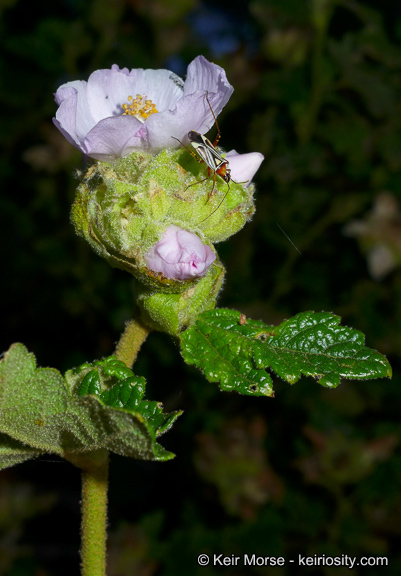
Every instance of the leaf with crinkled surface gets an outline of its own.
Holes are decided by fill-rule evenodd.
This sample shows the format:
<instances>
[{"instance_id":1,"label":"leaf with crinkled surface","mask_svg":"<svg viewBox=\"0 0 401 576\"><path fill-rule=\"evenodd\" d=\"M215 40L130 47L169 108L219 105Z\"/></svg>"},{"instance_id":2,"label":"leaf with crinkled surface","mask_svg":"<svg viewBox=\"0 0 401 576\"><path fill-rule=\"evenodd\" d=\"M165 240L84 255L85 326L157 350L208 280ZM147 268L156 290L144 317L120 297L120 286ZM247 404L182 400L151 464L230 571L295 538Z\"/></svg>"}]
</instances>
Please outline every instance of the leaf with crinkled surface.
<instances>
[{"instance_id":1,"label":"leaf with crinkled surface","mask_svg":"<svg viewBox=\"0 0 401 576\"><path fill-rule=\"evenodd\" d=\"M161 406L155 415L148 410L150 402L142 400L145 387L145 379L138 378L123 364L112 357L92 364L86 364L76 370L67 372L65 379L57 370L50 368L37 368L34 356L21 344L13 344L0 362L0 467L6 467L44 453L55 453L62 456L105 449L121 455L140 459L167 460L175 456L156 443L156 437L171 426L180 413L163 414ZM114 386L121 387L120 399L117 403ZM115 400L111 403L108 396ZM129 396L130 402L125 401Z\"/></svg>"},{"instance_id":2,"label":"leaf with crinkled surface","mask_svg":"<svg viewBox=\"0 0 401 576\"><path fill-rule=\"evenodd\" d=\"M24 445L21 443L16 441L4 434L0 434L0 470L28 460L40 455L41 452Z\"/></svg>"},{"instance_id":3,"label":"leaf with crinkled surface","mask_svg":"<svg viewBox=\"0 0 401 576\"><path fill-rule=\"evenodd\" d=\"M197 322L182 334L181 339L182 354L187 364L194 364L203 371L207 379L212 382L219 382L222 390L239 392L243 394L259 396L273 396L273 381L265 369L270 368L276 375L293 385L302 375L311 376L324 386L334 388L340 383L341 378L356 379L367 379L391 377L391 368L386 358L377 351L365 347L363 334L356 330L339 325L340 318L330 313L303 312L275 327L266 325L262 322L248 319L238 312L226 309L216 309L199 315Z\"/></svg>"},{"instance_id":4,"label":"leaf with crinkled surface","mask_svg":"<svg viewBox=\"0 0 401 576\"><path fill-rule=\"evenodd\" d=\"M163 413L163 404L155 401L148 401L143 399L146 385L145 378L136 376L124 363L113 356L104 359L91 364L85 364L66 374L67 381L80 397L89 394L96 396L102 405L122 410L128 413L136 413L143 417L147 423L151 425L157 437L167 431L182 412ZM74 381L78 375L78 384Z\"/></svg>"}]
</instances>

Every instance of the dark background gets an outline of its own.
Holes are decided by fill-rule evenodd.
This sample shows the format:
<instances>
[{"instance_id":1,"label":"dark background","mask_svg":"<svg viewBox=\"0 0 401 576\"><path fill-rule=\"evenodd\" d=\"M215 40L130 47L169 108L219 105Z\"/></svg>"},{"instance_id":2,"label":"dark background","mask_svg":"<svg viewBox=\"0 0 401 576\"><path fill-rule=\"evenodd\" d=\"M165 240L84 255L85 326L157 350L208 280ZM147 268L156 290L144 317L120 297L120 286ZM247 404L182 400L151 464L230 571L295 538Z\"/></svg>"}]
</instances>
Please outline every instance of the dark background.
<instances>
[{"instance_id":1,"label":"dark background","mask_svg":"<svg viewBox=\"0 0 401 576\"><path fill-rule=\"evenodd\" d=\"M184 77L188 62L200 54L224 67L235 92L219 118L224 149L262 152L266 158L256 176L257 215L240 233L218 247L228 275L219 305L239 309L250 317L274 324L303 310L331 311L342 316L343 323L365 332L368 346L387 354L394 368L393 381L344 382L337 390L325 390L308 378L291 387L276 379L276 399L249 398L223 392L181 361L178 349L165 334L152 334L144 346L135 370L148 379L147 398L163 401L167 410L182 408L185 412L161 443L178 456L169 463L145 463L112 456L109 517L110 533L109 576L196 576L270 574L346 575L350 569L297 568L297 563L281 568L200 568L196 560L199 553L253 554L297 559L299 555L389 556L389 568L353 569L352 574L400 574L401 499L399 362L401 325L401 3L390 0L268 0L208 2L200 0L68 0L32 2L5 0L0 3L1 195L1 351L20 340L37 356L38 364L62 370L110 354L133 308L132 282L127 274L107 267L74 232L68 218L76 187L75 170L84 168L82 157L51 125L55 109L52 95L60 84L73 79L87 79L92 71L117 63L120 67L167 68ZM69 463L49 457L26 463L0 473L0 576L78 576L80 476Z\"/></svg>"}]
</instances>

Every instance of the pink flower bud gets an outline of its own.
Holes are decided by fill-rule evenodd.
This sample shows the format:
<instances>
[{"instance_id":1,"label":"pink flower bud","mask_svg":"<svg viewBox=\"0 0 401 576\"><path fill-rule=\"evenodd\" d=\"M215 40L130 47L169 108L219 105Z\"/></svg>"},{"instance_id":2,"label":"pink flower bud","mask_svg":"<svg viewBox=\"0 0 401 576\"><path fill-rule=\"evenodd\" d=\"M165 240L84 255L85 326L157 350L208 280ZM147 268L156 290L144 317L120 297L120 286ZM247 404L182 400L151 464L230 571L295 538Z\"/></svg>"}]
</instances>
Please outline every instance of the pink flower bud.
<instances>
[{"instance_id":1,"label":"pink flower bud","mask_svg":"<svg viewBox=\"0 0 401 576\"><path fill-rule=\"evenodd\" d=\"M167 278L181 280L185 280L204 276L210 265L215 261L216 257L209 246L203 244L199 237L195 234L171 224L166 230L160 240L149 250L145 256L147 267L156 272L161 273Z\"/></svg>"},{"instance_id":2,"label":"pink flower bud","mask_svg":"<svg viewBox=\"0 0 401 576\"><path fill-rule=\"evenodd\" d=\"M264 157L261 153L255 152L244 154L239 154L234 150L232 150L226 154L226 159L228 160L231 171L232 180L238 183L244 183L245 187L249 186L253 177L263 161Z\"/></svg>"}]
</instances>

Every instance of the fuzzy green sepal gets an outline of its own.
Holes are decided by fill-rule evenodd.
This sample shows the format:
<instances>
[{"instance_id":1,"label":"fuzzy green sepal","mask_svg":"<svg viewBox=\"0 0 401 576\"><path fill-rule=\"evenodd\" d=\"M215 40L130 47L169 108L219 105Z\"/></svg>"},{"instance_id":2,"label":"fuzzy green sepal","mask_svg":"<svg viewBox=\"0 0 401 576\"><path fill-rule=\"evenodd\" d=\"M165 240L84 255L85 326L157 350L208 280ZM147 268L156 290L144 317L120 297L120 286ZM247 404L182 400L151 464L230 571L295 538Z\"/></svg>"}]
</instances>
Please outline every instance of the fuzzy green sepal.
<instances>
[{"instance_id":1,"label":"fuzzy green sepal","mask_svg":"<svg viewBox=\"0 0 401 576\"><path fill-rule=\"evenodd\" d=\"M112 265L127 271L136 278L136 295L143 319L151 328L177 334L192 323L200 312L213 308L224 276L224 269L218 260L211 266L204 277L182 280L168 278L147 268L145 256L152 246L156 244L169 226L174 225L198 235L204 245L208 245L217 256L213 243L223 240L241 229L254 212L252 185L248 188L231 181L229 185L219 176L208 175L206 166L196 161L186 149L173 150L167 149L155 155L143 152L133 153L129 157L117 160L111 165L99 162L90 167L79 185L71 216L77 232L86 239L95 251Z\"/></svg>"},{"instance_id":2,"label":"fuzzy green sepal","mask_svg":"<svg viewBox=\"0 0 401 576\"><path fill-rule=\"evenodd\" d=\"M168 226L175 225L198 235L204 244L209 245L224 240L241 229L254 212L253 197L253 186L247 188L231 181L229 186L217 174L213 188L213 176L208 177L205 165L197 162L185 149L173 150L167 149L156 155L142 152L132 154L126 158L120 159L111 165L99 162L90 167L78 188L76 199L72 209L72 220L78 234L86 238L95 251L112 265L124 269L149 285L144 257L147 252L161 237Z\"/></svg>"},{"instance_id":3,"label":"fuzzy green sepal","mask_svg":"<svg viewBox=\"0 0 401 576\"><path fill-rule=\"evenodd\" d=\"M182 331L194 323L198 315L205 310L213 309L216 303L216 299L223 282L225 270L220 262L215 262L209 269L205 276L199 279L196 285L189 288L182 293L168 294L160 292L153 293L146 291L142 291L139 295L137 301L141 311L142 320L149 326L154 329L178 336Z\"/></svg>"}]
</instances>

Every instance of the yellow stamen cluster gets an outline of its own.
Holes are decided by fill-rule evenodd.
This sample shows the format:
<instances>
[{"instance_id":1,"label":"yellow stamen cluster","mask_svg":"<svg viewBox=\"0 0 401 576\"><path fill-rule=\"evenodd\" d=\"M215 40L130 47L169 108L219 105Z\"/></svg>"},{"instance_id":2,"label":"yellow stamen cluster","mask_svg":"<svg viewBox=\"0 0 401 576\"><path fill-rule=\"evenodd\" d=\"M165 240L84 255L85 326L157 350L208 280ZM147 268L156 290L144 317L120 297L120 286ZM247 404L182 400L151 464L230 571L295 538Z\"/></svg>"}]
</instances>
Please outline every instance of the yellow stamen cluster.
<instances>
[{"instance_id":1,"label":"yellow stamen cluster","mask_svg":"<svg viewBox=\"0 0 401 576\"><path fill-rule=\"evenodd\" d=\"M137 94L134 100L132 96L128 96L128 103L122 104L123 111L123 115L130 115L134 116L138 119L143 122L152 114L158 112L154 103L150 100L146 100L146 96Z\"/></svg>"}]
</instances>

